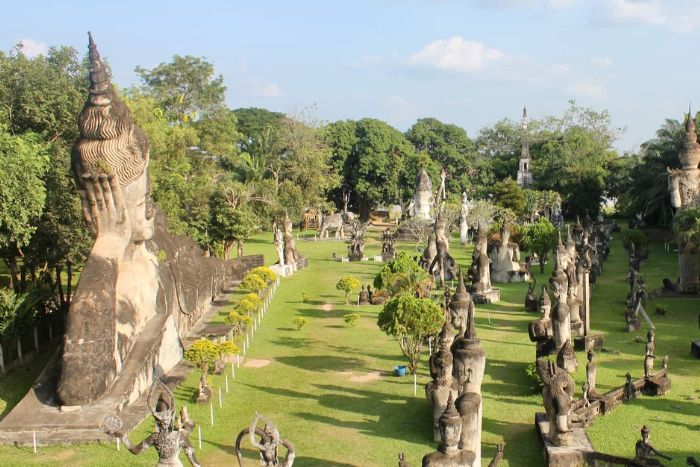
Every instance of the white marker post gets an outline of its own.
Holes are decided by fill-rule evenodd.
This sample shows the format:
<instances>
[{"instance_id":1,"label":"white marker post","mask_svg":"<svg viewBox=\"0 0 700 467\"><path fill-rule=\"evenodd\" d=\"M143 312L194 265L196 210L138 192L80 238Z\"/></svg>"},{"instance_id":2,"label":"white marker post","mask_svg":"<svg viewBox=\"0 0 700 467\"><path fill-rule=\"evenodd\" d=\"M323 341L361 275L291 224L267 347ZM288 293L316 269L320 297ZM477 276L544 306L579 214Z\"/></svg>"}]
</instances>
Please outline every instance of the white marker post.
<instances>
[{"instance_id":1,"label":"white marker post","mask_svg":"<svg viewBox=\"0 0 700 467\"><path fill-rule=\"evenodd\" d=\"M220 387L218 389L219 403L219 407L222 408L222 391Z\"/></svg>"},{"instance_id":2,"label":"white marker post","mask_svg":"<svg viewBox=\"0 0 700 467\"><path fill-rule=\"evenodd\" d=\"M116 437L117 451L120 451L120 443L121 445L120 439L119 437Z\"/></svg>"},{"instance_id":3,"label":"white marker post","mask_svg":"<svg viewBox=\"0 0 700 467\"><path fill-rule=\"evenodd\" d=\"M201 451L202 447L202 437L201 426L198 426L198 440L199 448Z\"/></svg>"},{"instance_id":4,"label":"white marker post","mask_svg":"<svg viewBox=\"0 0 700 467\"><path fill-rule=\"evenodd\" d=\"M210 421L212 426L214 426L214 418L213 403L210 402Z\"/></svg>"},{"instance_id":5,"label":"white marker post","mask_svg":"<svg viewBox=\"0 0 700 467\"><path fill-rule=\"evenodd\" d=\"M225 373L225 390L227 394L229 391L229 386L228 375L229 374Z\"/></svg>"},{"instance_id":6,"label":"white marker post","mask_svg":"<svg viewBox=\"0 0 700 467\"><path fill-rule=\"evenodd\" d=\"M32 432L33 438L33 451L36 455L37 451L36 436L36 432L34 431Z\"/></svg>"},{"instance_id":7,"label":"white marker post","mask_svg":"<svg viewBox=\"0 0 700 467\"><path fill-rule=\"evenodd\" d=\"M417 374L414 374L414 398L417 394Z\"/></svg>"},{"instance_id":8,"label":"white marker post","mask_svg":"<svg viewBox=\"0 0 700 467\"><path fill-rule=\"evenodd\" d=\"M240 369L240 354L237 354L237 365ZM233 372L233 367L232 369L232 374Z\"/></svg>"}]
</instances>

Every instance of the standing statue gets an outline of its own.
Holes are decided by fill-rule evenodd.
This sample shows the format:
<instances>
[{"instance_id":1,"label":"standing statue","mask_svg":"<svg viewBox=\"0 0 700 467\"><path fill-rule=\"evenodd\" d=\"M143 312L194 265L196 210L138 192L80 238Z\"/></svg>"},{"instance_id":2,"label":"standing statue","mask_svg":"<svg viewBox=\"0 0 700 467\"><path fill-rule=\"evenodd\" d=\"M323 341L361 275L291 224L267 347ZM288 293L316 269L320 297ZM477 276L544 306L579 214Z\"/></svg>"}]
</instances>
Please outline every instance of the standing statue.
<instances>
[{"instance_id":1,"label":"standing statue","mask_svg":"<svg viewBox=\"0 0 700 467\"><path fill-rule=\"evenodd\" d=\"M641 439L636 442L635 447L635 457L633 460L634 465L645 466L664 466L659 460L654 458L654 455L670 461L674 459L661 453L650 444L650 432L647 426L645 424L641 429Z\"/></svg>"},{"instance_id":2,"label":"standing statue","mask_svg":"<svg viewBox=\"0 0 700 467\"><path fill-rule=\"evenodd\" d=\"M239 467L242 467L242 460L241 443L244 437L248 435L250 443L260 451L260 465L267 466L292 467L296 455L296 451L294 446L291 442L281 438L279 431L273 423L266 417L257 413L256 414L249 428L245 428L238 434L235 445L236 453ZM287 451L284 461L280 462L278 455L278 450L279 446L283 446ZM264 425L262 429L257 426L259 421L263 421ZM260 441L256 440L259 436Z\"/></svg>"},{"instance_id":3,"label":"standing statue","mask_svg":"<svg viewBox=\"0 0 700 467\"><path fill-rule=\"evenodd\" d=\"M478 240L472 255L472 263L468 271L468 277L471 282L470 290L476 303L491 303L500 299L500 290L492 287L490 275L490 260L487 253L487 240L485 231L479 227L478 236Z\"/></svg>"},{"instance_id":4,"label":"standing statue","mask_svg":"<svg viewBox=\"0 0 700 467\"><path fill-rule=\"evenodd\" d=\"M625 401L636 399L637 390L632 380L631 374L628 371L625 376L626 379L623 388L623 393L622 400Z\"/></svg>"},{"instance_id":5,"label":"standing statue","mask_svg":"<svg viewBox=\"0 0 700 467\"><path fill-rule=\"evenodd\" d=\"M446 221L439 212L434 225L435 243L436 253L427 270L432 277L437 275L440 279L440 284L444 285L446 281L453 280L456 274L455 272L456 268L454 259L449 254L449 239L446 230Z\"/></svg>"},{"instance_id":6,"label":"standing statue","mask_svg":"<svg viewBox=\"0 0 700 467\"><path fill-rule=\"evenodd\" d=\"M431 210L435 204L435 200L432 189L432 183L427 173L424 169L421 169L416 178L414 193L413 197L408 207L408 211L411 216L423 220L431 220Z\"/></svg>"},{"instance_id":7,"label":"standing statue","mask_svg":"<svg viewBox=\"0 0 700 467\"><path fill-rule=\"evenodd\" d=\"M450 348L453 341L452 329L448 320L446 320L439 338L439 347L437 351L430 356L429 363L431 374L433 381L428 382L425 387L426 397L433 407L434 425L434 441L441 441L440 423L440 418L447 406L448 397L457 398L457 392L453 385L453 357Z\"/></svg>"},{"instance_id":8,"label":"standing statue","mask_svg":"<svg viewBox=\"0 0 700 467\"><path fill-rule=\"evenodd\" d=\"M472 451L461 449L458 447L462 430L462 420L459 413L456 409L453 396L450 394L446 408L439 420L441 444L437 451L428 454L423 457L422 464L423 467L447 467L472 466L477 460L476 454Z\"/></svg>"},{"instance_id":9,"label":"standing statue","mask_svg":"<svg viewBox=\"0 0 700 467\"><path fill-rule=\"evenodd\" d=\"M554 344L554 351L558 353L565 343L570 342L571 337L570 318L570 311L566 301L567 295L567 288L566 283L556 282L552 283L553 289L553 293L555 300L551 315L552 325L552 332Z\"/></svg>"},{"instance_id":10,"label":"standing statue","mask_svg":"<svg viewBox=\"0 0 700 467\"><path fill-rule=\"evenodd\" d=\"M571 408L575 387L574 380L565 369L541 357L537 362L537 370L544 384L542 392L544 406L549 422L549 431L546 435L551 443L555 446L569 446L573 440L573 434L571 424Z\"/></svg>"},{"instance_id":11,"label":"standing statue","mask_svg":"<svg viewBox=\"0 0 700 467\"><path fill-rule=\"evenodd\" d=\"M356 220L352 224L352 229L351 233L350 244L348 247L348 257L350 261L360 261L364 258L365 236L366 230L368 223L363 224Z\"/></svg>"},{"instance_id":12,"label":"standing statue","mask_svg":"<svg viewBox=\"0 0 700 467\"><path fill-rule=\"evenodd\" d=\"M550 355L555 349L553 338L552 322L550 316L551 304L547 290L545 285L542 285L542 292L538 301L538 307L540 318L531 322L528 327L528 332L531 342L536 342L536 358Z\"/></svg>"},{"instance_id":13,"label":"standing statue","mask_svg":"<svg viewBox=\"0 0 700 467\"><path fill-rule=\"evenodd\" d=\"M273 223L274 242L276 251L278 258L278 262L279 266L284 267L285 263L284 246L284 235L282 231L276 222Z\"/></svg>"},{"instance_id":14,"label":"standing statue","mask_svg":"<svg viewBox=\"0 0 700 467\"><path fill-rule=\"evenodd\" d=\"M136 455L153 446L158 454L159 460L156 467L182 467L183 465L179 458L180 449L183 449L188 460L193 467L200 467L189 439L190 434L194 428L194 424L189 418L185 406L181 410L179 420L176 420L175 400L170 390L157 379L152 385L147 398L147 404L155 420L156 432L150 435L136 446L132 445L128 437L121 431L122 421L117 415L106 418L102 426L106 432L119 438L124 445L132 454ZM154 408L151 401L156 386L160 386L162 390Z\"/></svg>"},{"instance_id":15,"label":"standing statue","mask_svg":"<svg viewBox=\"0 0 700 467\"><path fill-rule=\"evenodd\" d=\"M299 255L296 248L296 244L293 233L293 224L286 211L285 216L283 220L284 232L283 236L284 240L284 256L285 264L292 265L294 271L298 270L298 265Z\"/></svg>"},{"instance_id":16,"label":"standing statue","mask_svg":"<svg viewBox=\"0 0 700 467\"><path fill-rule=\"evenodd\" d=\"M468 225L467 218L468 218L471 206L471 202L469 200L466 192L463 191L461 201L461 208L459 220L460 244L465 245L468 240Z\"/></svg>"},{"instance_id":17,"label":"standing statue","mask_svg":"<svg viewBox=\"0 0 700 467\"><path fill-rule=\"evenodd\" d=\"M647 334L647 342L645 348L644 371L644 378L651 378L651 373L653 369L655 356L654 354L655 348L655 334L653 330L649 330Z\"/></svg>"},{"instance_id":18,"label":"standing statue","mask_svg":"<svg viewBox=\"0 0 700 467\"><path fill-rule=\"evenodd\" d=\"M538 301L537 296L535 290L537 281L535 276L532 276L529 283L525 298L524 305L526 311L531 312L536 312L538 309Z\"/></svg>"},{"instance_id":19,"label":"standing statue","mask_svg":"<svg viewBox=\"0 0 700 467\"><path fill-rule=\"evenodd\" d=\"M700 145L697 140L696 124L690 109L685 121L685 141L679 156L682 168L673 170L667 168L669 189L672 206L679 211L689 208L693 208L700 204L700 153ZM700 252L694 243L681 239L679 246L679 264L680 280L679 289L681 293L694 294L700 292Z\"/></svg>"},{"instance_id":20,"label":"standing statue","mask_svg":"<svg viewBox=\"0 0 700 467\"><path fill-rule=\"evenodd\" d=\"M588 395L589 399L597 399L601 397L597 392L596 387L597 371L597 367L596 363L594 359L594 350L590 349L587 353L586 376L586 382L588 386Z\"/></svg>"},{"instance_id":21,"label":"standing statue","mask_svg":"<svg viewBox=\"0 0 700 467\"><path fill-rule=\"evenodd\" d=\"M386 262L394 259L396 255L395 246L394 233L388 228L382 233L382 261Z\"/></svg>"}]
</instances>

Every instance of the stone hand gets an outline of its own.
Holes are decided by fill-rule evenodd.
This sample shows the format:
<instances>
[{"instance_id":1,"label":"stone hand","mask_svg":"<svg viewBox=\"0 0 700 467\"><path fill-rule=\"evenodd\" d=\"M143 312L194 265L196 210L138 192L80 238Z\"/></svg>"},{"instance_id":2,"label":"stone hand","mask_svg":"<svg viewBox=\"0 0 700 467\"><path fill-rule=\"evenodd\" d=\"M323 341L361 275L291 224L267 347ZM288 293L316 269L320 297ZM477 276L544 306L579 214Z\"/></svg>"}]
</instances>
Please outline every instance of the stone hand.
<instances>
[{"instance_id":1,"label":"stone hand","mask_svg":"<svg viewBox=\"0 0 700 467\"><path fill-rule=\"evenodd\" d=\"M84 215L96 237L95 246L95 251L106 257L118 257L122 255L131 237L131 227L125 206L121 187L115 174L109 175L103 174L97 175L85 174L82 176L83 182L83 189L80 193Z\"/></svg>"}]
</instances>

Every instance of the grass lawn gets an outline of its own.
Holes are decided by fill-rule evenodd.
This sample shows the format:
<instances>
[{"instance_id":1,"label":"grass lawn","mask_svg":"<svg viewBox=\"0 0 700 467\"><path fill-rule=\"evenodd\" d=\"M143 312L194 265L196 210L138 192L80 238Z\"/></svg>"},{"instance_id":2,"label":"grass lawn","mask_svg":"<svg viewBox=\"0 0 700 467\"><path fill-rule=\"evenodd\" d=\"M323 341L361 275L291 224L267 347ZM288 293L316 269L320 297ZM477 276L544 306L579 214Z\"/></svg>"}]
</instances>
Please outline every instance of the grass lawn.
<instances>
[{"instance_id":1,"label":"grass lawn","mask_svg":"<svg viewBox=\"0 0 700 467\"><path fill-rule=\"evenodd\" d=\"M274 420L284 437L296 444L298 466L395 466L398 452L403 451L413 466L419 465L422 456L433 449L431 420L432 412L423 395L422 386L430 379L424 361L418 376L418 395L414 398L412 377L396 378L390 373L395 365L404 363L397 342L380 332L375 323L380 307L344 305L342 292L334 288L341 275L352 274L369 284L381 265L373 262L342 263L331 260L332 253L346 253L346 243L332 241L314 242L299 240L298 247L309 259L309 268L283 281L248 353L249 362L265 366L236 368L236 377L224 399L224 408L215 407L215 427L209 424L209 408L193 404L198 375L194 372L176 391L179 404L186 403L193 419L201 425L204 442L197 454L203 465L235 465L234 441L240 429L250 424L256 410ZM525 368L534 358L534 345L527 337L527 323L537 316L522 310L526 284L501 284L502 298L498 304L477 307L477 330L488 358L482 390L484 399L483 465L487 465L498 442L506 442L504 466L542 466L541 451L534 427L534 413L542 410L541 398L533 389L533 382L526 376ZM663 398L642 397L604 417L599 417L588 433L599 451L631 458L641 424L651 427L653 445L676 460L671 465L684 465L685 455L700 454L699 361L693 359L689 350L691 337L700 337L697 327L697 300L664 300L670 310L666 316L653 315L654 300L647 306L657 327L657 355L669 354L673 391ZM626 290L627 256L617 235L608 261L592 296L592 320L594 331L605 333L605 346L621 353L598 353L598 389L604 391L622 384L627 370L637 377L643 373L644 344L635 343L636 334L623 331ZM153 451L134 457L112 444L41 448L35 456L30 448L0 447L0 465L155 465L157 457ZM661 284L661 277L676 277L676 256L653 243L649 260L641 268L651 289ZM275 256L270 233L258 236L246 244L246 254L262 252L270 263ZM468 266L471 251L453 241L452 254L463 268ZM153 428L149 419L129 435L137 443ZM574 376L579 390L585 378L585 354L578 353L580 368ZM0 396L10 406L18 401L4 387L9 378L0 381ZM342 316L352 311L362 315L355 328L344 324ZM308 324L298 332L291 322L296 315L308 318ZM13 381L13 393L25 392L31 381ZM380 242L370 239L366 251L369 256L379 252ZM254 452L247 450L248 465L254 465ZM223 388L223 376L216 376L213 384ZM537 281L543 284L551 270L547 270ZM302 291L311 298L303 304ZM413 249L408 243L400 248Z\"/></svg>"}]
</instances>

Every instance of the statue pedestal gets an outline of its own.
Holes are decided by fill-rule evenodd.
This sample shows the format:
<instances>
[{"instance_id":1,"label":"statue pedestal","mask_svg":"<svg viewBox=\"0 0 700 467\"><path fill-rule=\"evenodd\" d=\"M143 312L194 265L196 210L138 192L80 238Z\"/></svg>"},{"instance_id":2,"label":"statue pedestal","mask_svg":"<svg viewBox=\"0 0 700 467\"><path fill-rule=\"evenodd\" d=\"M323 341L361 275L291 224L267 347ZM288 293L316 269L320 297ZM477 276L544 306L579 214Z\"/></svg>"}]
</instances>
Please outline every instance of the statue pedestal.
<instances>
[{"instance_id":1,"label":"statue pedestal","mask_svg":"<svg viewBox=\"0 0 700 467\"><path fill-rule=\"evenodd\" d=\"M549 431L549 421L545 413L536 413L535 418L535 423L538 434L543 447L543 453L546 464L550 467L582 467L593 465L595 458L595 451L583 427L572 427L572 438L571 445L567 446L556 446L552 444L547 435Z\"/></svg>"},{"instance_id":2,"label":"statue pedestal","mask_svg":"<svg viewBox=\"0 0 700 467\"><path fill-rule=\"evenodd\" d=\"M471 297L475 304L487 304L494 303L500 300L500 288L492 288L489 292L484 292L472 293Z\"/></svg>"},{"instance_id":3,"label":"statue pedestal","mask_svg":"<svg viewBox=\"0 0 700 467\"><path fill-rule=\"evenodd\" d=\"M641 389L642 393L648 396L660 396L670 391L671 387L671 381L668 377L666 371L663 371L644 379L644 384Z\"/></svg>"},{"instance_id":4,"label":"statue pedestal","mask_svg":"<svg viewBox=\"0 0 700 467\"><path fill-rule=\"evenodd\" d=\"M270 267L276 275L277 275L281 277L286 277L290 276L294 273L294 269L292 265L287 265L281 266L278 264L276 264Z\"/></svg>"},{"instance_id":5,"label":"statue pedestal","mask_svg":"<svg viewBox=\"0 0 700 467\"><path fill-rule=\"evenodd\" d=\"M530 277L529 273L522 269L517 271L503 270L505 271L494 271L492 268L491 273L491 282L498 283L511 283L524 282L528 281Z\"/></svg>"},{"instance_id":6,"label":"statue pedestal","mask_svg":"<svg viewBox=\"0 0 700 467\"><path fill-rule=\"evenodd\" d=\"M700 358L700 341L692 341L691 344L691 351L696 358Z\"/></svg>"}]
</instances>

